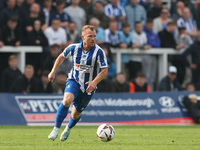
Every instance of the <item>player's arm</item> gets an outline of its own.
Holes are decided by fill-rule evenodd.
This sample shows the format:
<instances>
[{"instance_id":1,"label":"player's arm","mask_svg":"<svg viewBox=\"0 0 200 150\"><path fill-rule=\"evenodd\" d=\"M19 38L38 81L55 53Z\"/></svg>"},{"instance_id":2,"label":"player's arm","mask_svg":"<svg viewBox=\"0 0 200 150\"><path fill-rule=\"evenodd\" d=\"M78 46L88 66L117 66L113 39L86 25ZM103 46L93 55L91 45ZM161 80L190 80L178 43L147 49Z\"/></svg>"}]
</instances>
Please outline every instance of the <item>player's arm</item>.
<instances>
[{"instance_id":1,"label":"player's arm","mask_svg":"<svg viewBox=\"0 0 200 150\"><path fill-rule=\"evenodd\" d=\"M86 90L87 93L91 93L95 88L97 84L105 78L107 77L108 72L108 68L102 68L99 74L95 77L93 81L84 83L89 85L88 86Z\"/></svg>"},{"instance_id":2,"label":"player's arm","mask_svg":"<svg viewBox=\"0 0 200 150\"><path fill-rule=\"evenodd\" d=\"M64 60L65 58L64 59L62 52L57 58L51 71L48 76L49 81L52 82L53 82L53 79L54 81L56 71L60 65Z\"/></svg>"}]
</instances>

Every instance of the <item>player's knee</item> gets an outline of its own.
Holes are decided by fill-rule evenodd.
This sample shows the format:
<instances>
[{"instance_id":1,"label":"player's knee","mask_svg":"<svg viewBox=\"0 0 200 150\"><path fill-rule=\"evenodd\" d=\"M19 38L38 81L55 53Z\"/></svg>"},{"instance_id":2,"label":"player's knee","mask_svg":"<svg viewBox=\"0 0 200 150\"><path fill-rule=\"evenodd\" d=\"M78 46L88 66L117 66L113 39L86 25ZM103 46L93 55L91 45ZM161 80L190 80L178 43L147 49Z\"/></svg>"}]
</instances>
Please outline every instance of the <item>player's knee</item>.
<instances>
[{"instance_id":1,"label":"player's knee","mask_svg":"<svg viewBox=\"0 0 200 150\"><path fill-rule=\"evenodd\" d=\"M75 120L79 118L81 116L77 114L72 114L71 116L73 120Z\"/></svg>"},{"instance_id":2,"label":"player's knee","mask_svg":"<svg viewBox=\"0 0 200 150\"><path fill-rule=\"evenodd\" d=\"M71 104L74 98L72 94L65 94L63 101L63 105L69 107Z\"/></svg>"},{"instance_id":3,"label":"player's knee","mask_svg":"<svg viewBox=\"0 0 200 150\"><path fill-rule=\"evenodd\" d=\"M63 100L63 105L69 107L71 104L71 102L67 100Z\"/></svg>"},{"instance_id":4,"label":"player's knee","mask_svg":"<svg viewBox=\"0 0 200 150\"><path fill-rule=\"evenodd\" d=\"M80 117L80 113L76 112L72 112L71 115L72 119L75 120L79 118Z\"/></svg>"}]
</instances>

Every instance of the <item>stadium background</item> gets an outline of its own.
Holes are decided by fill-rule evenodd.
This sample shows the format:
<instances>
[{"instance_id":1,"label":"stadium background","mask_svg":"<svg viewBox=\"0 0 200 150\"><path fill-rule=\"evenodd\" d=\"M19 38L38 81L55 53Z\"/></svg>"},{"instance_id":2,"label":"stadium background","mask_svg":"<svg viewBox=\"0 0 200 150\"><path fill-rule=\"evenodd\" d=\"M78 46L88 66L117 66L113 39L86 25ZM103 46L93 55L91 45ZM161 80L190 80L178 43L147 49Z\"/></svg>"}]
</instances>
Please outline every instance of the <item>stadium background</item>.
<instances>
[{"instance_id":1,"label":"stadium background","mask_svg":"<svg viewBox=\"0 0 200 150\"><path fill-rule=\"evenodd\" d=\"M15 112L11 108L16 108L21 117L15 121L8 117L8 121L1 122L1 124L30 124L24 111L30 114L33 108L29 109L31 102L28 100L33 100L36 95L37 98L38 94L33 93L40 93L41 98L38 99L41 100L46 96L45 92L35 90L31 91L29 90L20 92L12 91L9 89L5 89L5 83L6 79L3 73L8 66L8 58L13 54L17 54L19 71L23 74L25 64L31 64L34 68L35 72L33 77L38 84L41 79L42 73L48 70L49 71L55 59L52 55L51 51L52 47L57 47L60 53L65 46L74 42L80 41L80 30L78 27L80 24L76 25L76 35L79 39L71 40L69 25L75 23L75 25L77 20L67 14L67 10L71 5L70 1L65 1L61 0L55 1L48 0L44 1L31 0L27 0L23 3L19 0L16 1L12 0L7 1L3 0L0 3L1 30L0 35L0 59L1 63L0 67L1 81L1 95L2 109L9 113L12 118L15 119ZM97 93L103 92L113 92L111 97L109 94L97 94L96 99L102 99L106 104L105 100L109 99L114 103L116 99L125 100L131 99L136 105L132 106L126 105L124 107L120 107L117 109L130 110L138 110L138 112L134 112L132 117L128 117L123 120L116 120L110 121L114 123L118 122L124 124L151 124L160 119L182 118L184 120L174 120L174 122L169 120L158 121L157 124L175 124L192 124L194 123L183 108L180 98L191 93L185 92L171 92L161 93L157 92L160 79L167 75L167 67L162 72L166 73L159 77L157 76L150 94L142 93L129 94L130 89L116 92L124 92L128 94L113 94L117 91L108 91L114 85L115 77L120 69L126 77L126 84L133 81L133 79L129 69L126 64L129 58L124 55L125 59L122 58L122 64L120 68L116 68L117 60L112 53L117 48L124 48L121 45L121 41L116 45L112 43L114 41L106 41L106 32L113 29L107 22L102 22L97 23L105 33L102 41L96 41L105 46L108 51L108 57L111 62L109 66L110 68L109 78L102 83L107 91L97 91ZM66 37L65 41L51 42L45 30L51 27L50 22L55 19L60 20L60 27L64 32ZM80 1L80 3L74 1L85 15L81 23L86 24L91 23L90 19L95 16L96 1ZM40 113L40 120L34 119L38 116L32 116L33 122L40 123L43 119L47 118L46 122L51 124L53 119L49 121L47 116L42 114L41 107L50 114L56 113L56 109L53 113L50 109L45 110L49 105L48 103L42 104L35 103ZM198 14L199 6L197 1L184 1L185 7L189 7L195 8L195 12L191 11L191 17L196 23L197 30L199 27L199 21ZM141 14L146 16L145 21L149 19L156 19L148 15L155 6L156 0L151 2L139 1L137 5L141 6L145 11L146 14ZM140 107L140 103L147 103L144 100L150 97L155 104L155 108L159 110L152 110L152 114L157 115L157 116L150 115L145 116L145 112L140 112L149 109ZM167 8L169 11L169 19L175 14L176 2L161 1L161 8ZM34 37L39 38L33 34L36 30L34 24L36 20L40 20L41 24L39 37L44 36L45 39L39 39L39 43ZM47 21L46 9L48 4L43 4L48 1L52 3L52 18ZM88 121L87 119L83 119L83 123L91 124L91 120L95 120L94 122L100 122L109 121L109 120L103 117L99 120L91 117L92 119ZM11 24L18 22L17 23L15 31L10 34L5 34L10 32L8 23L11 19ZM101 111L105 110L105 114L98 113L98 117L110 114L116 117L116 114L108 111L103 107L97 108ZM126 14L122 21L118 21L115 17L114 21L117 20L118 28L117 32L121 32L123 31L119 24L129 20L128 19ZM20 102L16 97L20 93L27 93L28 98ZM130 5L128 1L119 1L120 9L126 9L126 7ZM105 7L111 2L104 0L106 1L96 2L100 4L104 7L104 13L106 13ZM168 115L159 115L161 108L168 108ZM167 97L164 101L171 106L162 106L162 102L159 102L159 99L165 96ZM54 94L60 94L64 92L57 86L57 90L48 92ZM65 74L69 73L70 67L69 65L66 72L66 68L61 68L61 71L65 71ZM174 65L169 58L167 61L167 66L172 65ZM63 3L65 4L62 12L58 11ZM25 49L30 52L20 53L20 49ZM112 20L108 13L107 15L108 22ZM138 49L138 54L141 54L145 51ZM182 90L186 90L183 81L182 82ZM1 117L4 118L6 113L2 111ZM156 49L160 52L162 51L162 46ZM154 66L154 68L158 68L158 72L163 68ZM170 109L177 106L178 111ZM23 107L23 103L27 105L28 109ZM13 80L9 86L12 87L12 84L16 82ZM199 90L198 82L195 90ZM87 108L92 112L95 108ZM179 51L175 57L182 54ZM7 94L5 93L18 93L18 94ZM159 18L159 13L155 15ZM19 52L15 53L15 48ZM36 84L36 89L40 85ZM150 122L145 122L145 120L150 120ZM36 9L39 5L39 11ZM133 122L137 120L142 122ZM184 79L179 79L179 74L178 79L180 81ZM131 29L131 33L135 30ZM191 82L194 79L190 78ZM137 20L142 22L144 20ZM181 50L184 51L186 47ZM170 113L175 114L171 116ZM177 66L178 72L179 73L179 69ZM34 52L35 49L38 52ZM51 61L45 61L49 59ZM67 61L66 64L70 64ZM184 63L180 65L184 66ZM185 120L184 117L188 117ZM109 106L107 109L110 110ZM139 115L140 113L144 115ZM45 121L41 123L44 124Z\"/></svg>"}]
</instances>

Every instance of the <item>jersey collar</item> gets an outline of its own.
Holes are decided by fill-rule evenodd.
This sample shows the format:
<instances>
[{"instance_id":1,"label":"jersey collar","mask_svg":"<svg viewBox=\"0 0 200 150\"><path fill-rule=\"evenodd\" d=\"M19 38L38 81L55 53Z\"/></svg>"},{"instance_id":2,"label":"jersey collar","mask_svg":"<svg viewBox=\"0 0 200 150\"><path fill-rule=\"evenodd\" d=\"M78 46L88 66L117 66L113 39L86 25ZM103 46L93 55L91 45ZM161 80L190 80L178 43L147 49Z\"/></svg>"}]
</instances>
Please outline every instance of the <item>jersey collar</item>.
<instances>
[{"instance_id":1,"label":"jersey collar","mask_svg":"<svg viewBox=\"0 0 200 150\"><path fill-rule=\"evenodd\" d=\"M84 42L81 42L78 48L87 53L88 52L91 51L93 51L94 50L96 46L95 47L96 44L89 50L87 52L85 51L84 51L82 47L83 43Z\"/></svg>"}]
</instances>

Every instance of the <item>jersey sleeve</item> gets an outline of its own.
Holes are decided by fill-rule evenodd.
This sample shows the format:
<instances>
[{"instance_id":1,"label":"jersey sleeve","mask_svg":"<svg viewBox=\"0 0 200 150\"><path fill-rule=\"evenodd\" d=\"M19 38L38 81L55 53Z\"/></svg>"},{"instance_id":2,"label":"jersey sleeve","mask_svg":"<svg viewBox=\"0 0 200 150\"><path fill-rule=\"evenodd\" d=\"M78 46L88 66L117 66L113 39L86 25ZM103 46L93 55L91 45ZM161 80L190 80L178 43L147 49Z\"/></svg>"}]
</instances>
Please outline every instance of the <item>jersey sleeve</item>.
<instances>
[{"instance_id":1,"label":"jersey sleeve","mask_svg":"<svg viewBox=\"0 0 200 150\"><path fill-rule=\"evenodd\" d=\"M62 55L63 53L63 57L68 58L71 56L72 56L72 51L74 50L74 46L70 46L70 45L64 49Z\"/></svg>"},{"instance_id":2,"label":"jersey sleeve","mask_svg":"<svg viewBox=\"0 0 200 150\"><path fill-rule=\"evenodd\" d=\"M98 59L98 63L101 69L102 68L108 68L107 59L105 54L103 50L100 50L99 52Z\"/></svg>"}]
</instances>

